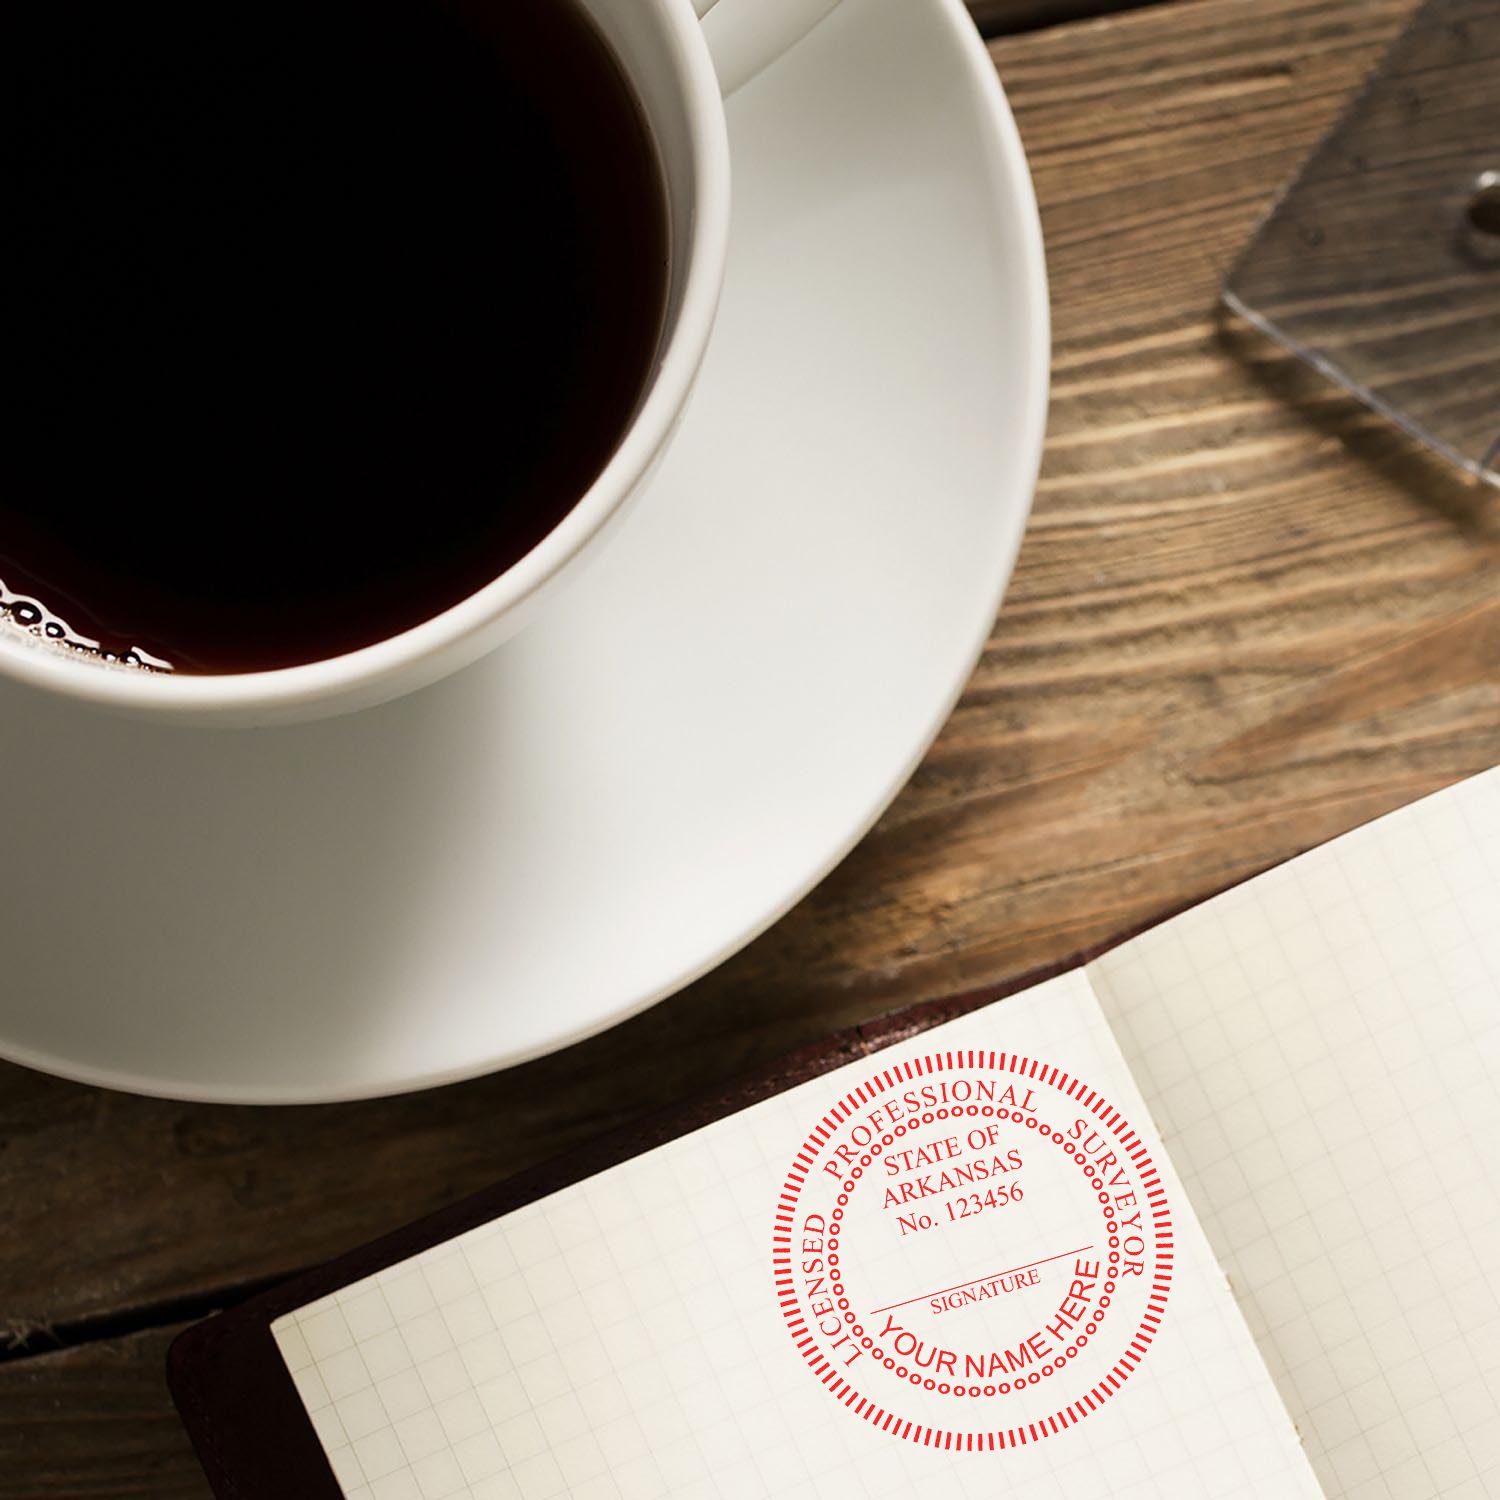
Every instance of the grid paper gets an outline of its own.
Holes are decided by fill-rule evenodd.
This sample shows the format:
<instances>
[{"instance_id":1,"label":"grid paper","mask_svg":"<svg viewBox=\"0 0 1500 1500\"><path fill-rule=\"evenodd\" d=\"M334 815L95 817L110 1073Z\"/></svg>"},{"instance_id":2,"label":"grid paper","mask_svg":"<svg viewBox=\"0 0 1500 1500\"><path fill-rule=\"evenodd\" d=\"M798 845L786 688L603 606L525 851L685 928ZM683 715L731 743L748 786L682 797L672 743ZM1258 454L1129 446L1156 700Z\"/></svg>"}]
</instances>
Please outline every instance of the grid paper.
<instances>
[{"instance_id":1,"label":"grid paper","mask_svg":"<svg viewBox=\"0 0 1500 1500\"><path fill-rule=\"evenodd\" d=\"M480 1227L279 1319L272 1329L347 1500L597 1500L663 1496L841 1500L903 1495L1065 1500L1309 1500L1320 1493L1280 1401L1190 1212L1086 980L1074 973L878 1054L883 1067L940 1047L978 1046L1024 1052L1088 1080L1129 1116L1155 1157L1176 1218L1176 1269L1166 1315L1148 1355L1115 1398L1074 1426L1025 1448L998 1452L940 1452L877 1430L829 1395L802 1361L780 1313L770 1271L771 1225L789 1162L809 1128L877 1063L856 1062Z\"/></svg>"},{"instance_id":2,"label":"grid paper","mask_svg":"<svg viewBox=\"0 0 1500 1500\"><path fill-rule=\"evenodd\" d=\"M1336 1500L1487 1500L1500 1490L1500 1155L1500 767L1377 821L1192 910L1088 966L1091 981L1328 1494Z\"/></svg>"}]
</instances>

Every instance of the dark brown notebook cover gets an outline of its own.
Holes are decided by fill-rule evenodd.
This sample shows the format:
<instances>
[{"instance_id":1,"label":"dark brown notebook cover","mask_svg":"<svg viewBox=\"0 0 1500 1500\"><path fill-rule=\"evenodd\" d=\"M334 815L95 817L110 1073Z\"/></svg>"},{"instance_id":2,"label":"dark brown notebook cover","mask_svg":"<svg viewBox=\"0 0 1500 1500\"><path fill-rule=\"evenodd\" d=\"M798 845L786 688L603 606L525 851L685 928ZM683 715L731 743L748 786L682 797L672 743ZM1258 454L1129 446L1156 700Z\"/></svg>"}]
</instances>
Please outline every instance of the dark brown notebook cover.
<instances>
[{"instance_id":1,"label":"dark brown notebook cover","mask_svg":"<svg viewBox=\"0 0 1500 1500\"><path fill-rule=\"evenodd\" d=\"M270 1331L271 1322L286 1313L481 1224L806 1081L1074 967L1092 955L1029 974L1007 985L921 1004L830 1037L720 1091L654 1115L522 1173L310 1271L188 1329L173 1342L168 1355L168 1385L216 1495L223 1500L342 1500L342 1492Z\"/></svg>"}]
</instances>

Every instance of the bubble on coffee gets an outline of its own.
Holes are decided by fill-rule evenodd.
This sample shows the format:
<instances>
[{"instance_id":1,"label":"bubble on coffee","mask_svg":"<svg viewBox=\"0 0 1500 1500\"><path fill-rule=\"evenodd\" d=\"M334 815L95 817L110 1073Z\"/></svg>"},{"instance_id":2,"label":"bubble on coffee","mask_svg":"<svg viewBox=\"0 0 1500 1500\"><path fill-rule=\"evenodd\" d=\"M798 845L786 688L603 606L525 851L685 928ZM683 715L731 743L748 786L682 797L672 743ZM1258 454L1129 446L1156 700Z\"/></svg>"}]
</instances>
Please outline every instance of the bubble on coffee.
<instances>
[{"instance_id":1,"label":"bubble on coffee","mask_svg":"<svg viewBox=\"0 0 1500 1500\"><path fill-rule=\"evenodd\" d=\"M118 651L109 649L99 641L76 630L33 597L10 591L0 578L0 625L22 631L36 640L43 641L75 654L90 657L102 663L155 673L173 671L171 663L137 646Z\"/></svg>"}]
</instances>

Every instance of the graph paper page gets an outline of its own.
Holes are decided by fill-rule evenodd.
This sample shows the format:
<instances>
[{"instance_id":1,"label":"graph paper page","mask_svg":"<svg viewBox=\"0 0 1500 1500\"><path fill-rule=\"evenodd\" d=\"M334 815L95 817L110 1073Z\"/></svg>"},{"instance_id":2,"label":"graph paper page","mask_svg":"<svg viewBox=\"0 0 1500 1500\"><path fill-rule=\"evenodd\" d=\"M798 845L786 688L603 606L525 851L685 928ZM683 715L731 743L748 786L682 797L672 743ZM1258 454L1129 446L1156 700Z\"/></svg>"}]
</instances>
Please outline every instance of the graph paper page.
<instances>
[{"instance_id":1,"label":"graph paper page","mask_svg":"<svg viewBox=\"0 0 1500 1500\"><path fill-rule=\"evenodd\" d=\"M845 1067L442 1244L277 1320L272 1330L347 1500L626 1500L663 1496L834 1499L907 1496L1034 1500L1310 1500L1320 1492L1279 1399L1188 1206L1085 979L1075 973Z\"/></svg>"},{"instance_id":2,"label":"graph paper page","mask_svg":"<svg viewBox=\"0 0 1500 1500\"><path fill-rule=\"evenodd\" d=\"M1500 1103L1500 768L1403 809L1210 901L1096 961L1087 972L1328 1495L1346 1500L1486 1500L1500 1494Z\"/></svg>"}]
</instances>

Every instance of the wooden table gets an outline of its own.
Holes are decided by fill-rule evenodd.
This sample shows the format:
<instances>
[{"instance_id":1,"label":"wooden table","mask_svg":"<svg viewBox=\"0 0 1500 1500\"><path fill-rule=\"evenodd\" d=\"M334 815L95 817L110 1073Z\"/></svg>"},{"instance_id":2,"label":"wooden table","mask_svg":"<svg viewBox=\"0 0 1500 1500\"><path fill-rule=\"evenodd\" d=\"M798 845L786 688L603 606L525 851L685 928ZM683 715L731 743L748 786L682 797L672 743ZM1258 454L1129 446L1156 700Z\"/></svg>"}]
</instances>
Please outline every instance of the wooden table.
<instances>
[{"instance_id":1,"label":"wooden table","mask_svg":"<svg viewBox=\"0 0 1500 1500\"><path fill-rule=\"evenodd\" d=\"M207 1488L165 1393L163 1352L181 1323L555 1152L814 1038L920 998L999 983L1158 917L1500 759L1500 503L1411 447L1381 420L1215 313L1218 277L1273 192L1339 109L1412 8L1411 0L1176 0L1099 17L1109 0L975 0L1030 152L1048 242L1056 336L1050 441L1033 520L1003 612L959 708L909 787L846 862L768 934L686 992L593 1041L493 1078L385 1102L276 1110L207 1107L138 1099L0 1068L0 1323L10 1342L0 1373L0 1497L205 1497Z\"/></svg>"}]
</instances>

